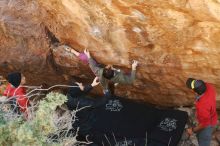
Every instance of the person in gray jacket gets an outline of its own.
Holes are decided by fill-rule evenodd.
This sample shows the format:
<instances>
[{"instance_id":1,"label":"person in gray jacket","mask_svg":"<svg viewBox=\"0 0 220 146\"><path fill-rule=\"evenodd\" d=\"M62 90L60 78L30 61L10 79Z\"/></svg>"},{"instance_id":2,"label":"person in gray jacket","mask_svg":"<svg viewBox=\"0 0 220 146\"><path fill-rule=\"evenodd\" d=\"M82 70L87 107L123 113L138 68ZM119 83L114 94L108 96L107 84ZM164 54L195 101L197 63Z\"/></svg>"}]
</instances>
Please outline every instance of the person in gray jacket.
<instances>
[{"instance_id":1,"label":"person in gray jacket","mask_svg":"<svg viewBox=\"0 0 220 146\"><path fill-rule=\"evenodd\" d=\"M104 67L100 67L96 62L90 55L89 51L88 50L84 50L84 53L87 57L89 61L89 65L94 74L99 78L99 81L104 90L104 94L111 94L109 90L109 83L110 81L114 83L127 84L132 84L134 82L136 74L136 68L139 62L134 60L132 64L132 69L130 74L128 75L123 72L124 71L116 70L112 65L108 65Z\"/></svg>"}]
</instances>

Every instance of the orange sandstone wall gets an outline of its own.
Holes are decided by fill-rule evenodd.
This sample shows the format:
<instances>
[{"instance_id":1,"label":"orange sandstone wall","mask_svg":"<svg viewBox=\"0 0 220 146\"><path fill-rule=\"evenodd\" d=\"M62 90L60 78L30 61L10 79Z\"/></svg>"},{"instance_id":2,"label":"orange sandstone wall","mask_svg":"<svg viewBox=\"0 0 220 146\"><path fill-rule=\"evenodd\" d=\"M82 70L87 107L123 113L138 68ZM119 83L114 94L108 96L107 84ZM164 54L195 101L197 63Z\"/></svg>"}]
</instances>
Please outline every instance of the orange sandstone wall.
<instances>
[{"instance_id":1,"label":"orange sandstone wall","mask_svg":"<svg viewBox=\"0 0 220 146\"><path fill-rule=\"evenodd\" d=\"M64 51L61 45L67 44L79 51L88 48L95 59L104 64L112 64L129 72L131 65L131 60L136 59L141 63L138 68L137 79L132 86L119 85L116 89L116 94L138 100L140 99L158 105L168 106L191 105L194 99L193 95L185 86L185 80L189 77L195 77L213 83L220 95L220 20L220 0L124 0L40 0L36 1L32 0L0 0L0 72L4 74L14 70L20 70L26 75L30 84L39 84L43 82L50 84L67 83L69 78L78 76L79 80L87 80L91 81L94 76L87 65L80 63L76 57ZM102 92L99 86L98 92Z\"/></svg>"}]
</instances>

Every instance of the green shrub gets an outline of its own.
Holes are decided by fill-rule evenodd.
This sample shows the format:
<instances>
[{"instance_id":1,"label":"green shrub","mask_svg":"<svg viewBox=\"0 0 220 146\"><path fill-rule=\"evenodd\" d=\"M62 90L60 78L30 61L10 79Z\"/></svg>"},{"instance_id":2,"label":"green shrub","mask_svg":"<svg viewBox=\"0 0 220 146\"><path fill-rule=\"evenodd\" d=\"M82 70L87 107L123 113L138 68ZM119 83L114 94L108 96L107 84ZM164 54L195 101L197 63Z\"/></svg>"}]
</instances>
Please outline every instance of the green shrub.
<instances>
[{"instance_id":1,"label":"green shrub","mask_svg":"<svg viewBox=\"0 0 220 146\"><path fill-rule=\"evenodd\" d=\"M41 101L40 101L39 105L34 113L30 113L34 116L31 120L25 121L22 117L18 117L10 121L7 121L5 117L7 113L3 111L0 111L0 145L3 146L46 146L50 145L53 146L64 145L60 143L49 143L47 142L47 138L48 134L54 133L57 129L53 121L53 112L54 114L56 108L64 103L67 99L67 97L61 94L51 92Z\"/></svg>"}]
</instances>

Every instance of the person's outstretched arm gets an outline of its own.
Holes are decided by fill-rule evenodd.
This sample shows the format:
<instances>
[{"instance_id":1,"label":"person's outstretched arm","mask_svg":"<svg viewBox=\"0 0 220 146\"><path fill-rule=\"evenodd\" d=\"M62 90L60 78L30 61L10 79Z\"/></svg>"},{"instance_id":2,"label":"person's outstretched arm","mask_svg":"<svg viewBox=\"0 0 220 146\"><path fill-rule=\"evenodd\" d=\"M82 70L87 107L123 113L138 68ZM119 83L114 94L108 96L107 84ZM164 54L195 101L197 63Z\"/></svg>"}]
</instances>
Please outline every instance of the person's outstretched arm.
<instances>
[{"instance_id":1,"label":"person's outstretched arm","mask_svg":"<svg viewBox=\"0 0 220 146\"><path fill-rule=\"evenodd\" d=\"M69 46L67 45L63 45L65 50L77 56L77 57L81 54Z\"/></svg>"},{"instance_id":2,"label":"person's outstretched arm","mask_svg":"<svg viewBox=\"0 0 220 146\"><path fill-rule=\"evenodd\" d=\"M71 95L73 97L77 97L88 94L93 88L94 87L98 85L99 84L98 77L96 77L91 84L85 85L85 87L82 83L76 82L74 83L79 86L77 87L79 88L75 87L71 87L69 91L69 95Z\"/></svg>"},{"instance_id":3,"label":"person's outstretched arm","mask_svg":"<svg viewBox=\"0 0 220 146\"><path fill-rule=\"evenodd\" d=\"M97 86L99 84L98 77L95 77L95 78L92 83L93 84L91 84L84 86L83 92L87 94L89 92L93 89L93 87Z\"/></svg>"},{"instance_id":4,"label":"person's outstretched arm","mask_svg":"<svg viewBox=\"0 0 220 146\"><path fill-rule=\"evenodd\" d=\"M96 76L100 76L99 75L101 69L97 64L95 60L91 57L89 51L85 49L84 52L84 53L87 57L89 61L89 65L91 69Z\"/></svg>"},{"instance_id":5,"label":"person's outstretched arm","mask_svg":"<svg viewBox=\"0 0 220 146\"><path fill-rule=\"evenodd\" d=\"M117 83L128 84L132 84L134 82L136 75L136 68L138 64L138 63L139 62L134 60L132 64L132 70L130 75L127 75L122 72L118 73L113 80L113 81Z\"/></svg>"},{"instance_id":6,"label":"person's outstretched arm","mask_svg":"<svg viewBox=\"0 0 220 146\"><path fill-rule=\"evenodd\" d=\"M70 89L68 94L67 95L68 99L66 103L67 106L69 110L73 110L79 105L77 104L81 104L78 106L82 107L87 106L93 106L94 104L94 99L84 98L83 96L89 93L93 88L94 87L98 85L99 84L98 77L97 77L93 80L92 84L87 85L83 86L82 83L75 82L77 83L75 84L79 86L77 87L73 87Z\"/></svg>"}]
</instances>

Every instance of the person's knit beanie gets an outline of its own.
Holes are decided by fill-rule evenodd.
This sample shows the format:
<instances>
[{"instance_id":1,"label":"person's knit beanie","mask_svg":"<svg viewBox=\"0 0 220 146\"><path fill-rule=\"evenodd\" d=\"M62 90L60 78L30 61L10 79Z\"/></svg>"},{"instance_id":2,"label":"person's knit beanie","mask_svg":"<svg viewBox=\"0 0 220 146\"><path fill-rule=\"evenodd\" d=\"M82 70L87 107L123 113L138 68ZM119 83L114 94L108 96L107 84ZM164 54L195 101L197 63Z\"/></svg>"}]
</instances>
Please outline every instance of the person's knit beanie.
<instances>
[{"instance_id":1,"label":"person's knit beanie","mask_svg":"<svg viewBox=\"0 0 220 146\"><path fill-rule=\"evenodd\" d=\"M8 82L14 86L16 88L20 85L21 81L21 73L17 72L13 72L13 73L8 74L7 78Z\"/></svg>"}]
</instances>

